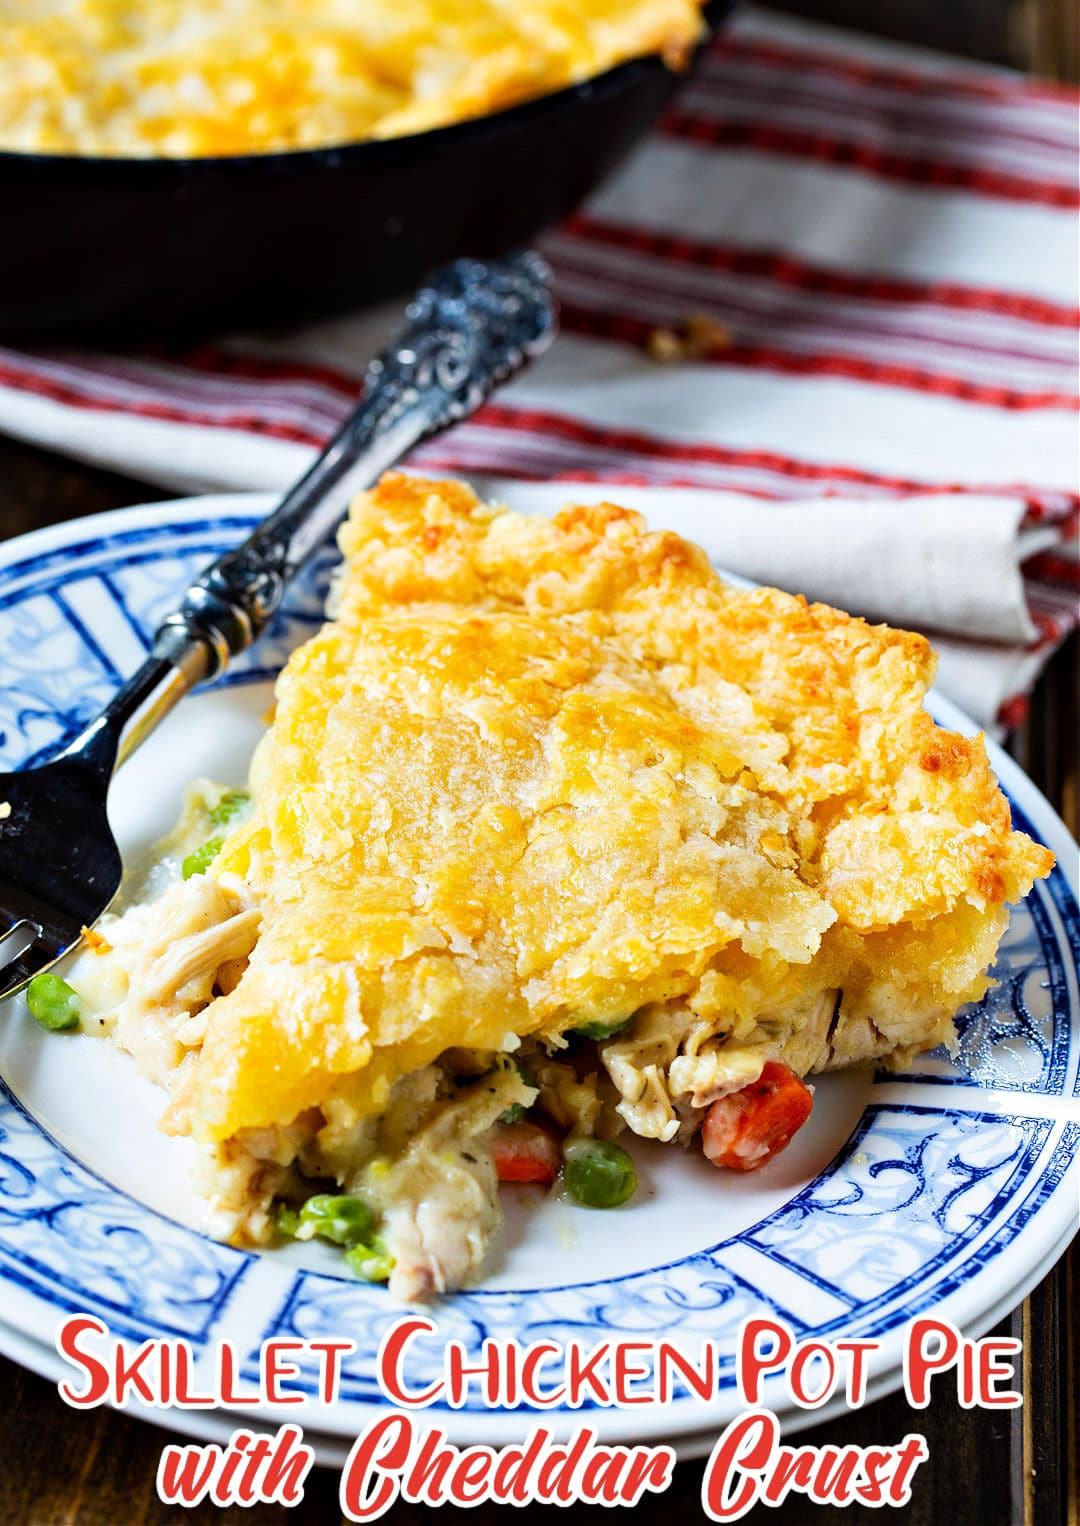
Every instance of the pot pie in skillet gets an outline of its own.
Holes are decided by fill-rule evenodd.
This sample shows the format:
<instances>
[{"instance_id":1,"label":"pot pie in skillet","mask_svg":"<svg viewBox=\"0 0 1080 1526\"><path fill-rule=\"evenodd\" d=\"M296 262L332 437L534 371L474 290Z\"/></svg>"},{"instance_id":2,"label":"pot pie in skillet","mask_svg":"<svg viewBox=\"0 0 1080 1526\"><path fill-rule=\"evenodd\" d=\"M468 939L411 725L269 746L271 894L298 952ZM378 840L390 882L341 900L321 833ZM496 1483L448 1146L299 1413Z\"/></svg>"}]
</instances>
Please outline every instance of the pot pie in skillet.
<instances>
[{"instance_id":1,"label":"pot pie in skillet","mask_svg":"<svg viewBox=\"0 0 1080 1526\"><path fill-rule=\"evenodd\" d=\"M699 0L364 0L70 0L0 0L0 150L98 156L185 158L302 149L417 133L488 113L587 80L628 59L657 53L677 68L704 32Z\"/></svg>"},{"instance_id":2,"label":"pot pie in skillet","mask_svg":"<svg viewBox=\"0 0 1080 1526\"><path fill-rule=\"evenodd\" d=\"M278 682L275 714L252 762L250 796L197 785L165 859L185 872L160 897L103 920L71 974L88 1030L107 1030L170 1095L162 1127L198 1140L210 1232L243 1244L317 1235L343 1246L351 1269L412 1300L473 1281L500 1221L497 1181L562 1181L578 1201L612 1207L633 1193L633 1164L614 1140L621 1131L696 1149L724 1167L756 1169L783 1148L811 1109L810 1074L872 1059L896 1068L953 1037L952 1016L990 987L988 972L1014 902L1053 866L1050 852L1014 830L981 742L939 729L922 706L935 663L926 640L767 588L747 592L724 585L699 548L617 506L570 507L551 520L484 506L465 485L391 475L352 505L327 626L292 655Z\"/></svg>"}]
</instances>

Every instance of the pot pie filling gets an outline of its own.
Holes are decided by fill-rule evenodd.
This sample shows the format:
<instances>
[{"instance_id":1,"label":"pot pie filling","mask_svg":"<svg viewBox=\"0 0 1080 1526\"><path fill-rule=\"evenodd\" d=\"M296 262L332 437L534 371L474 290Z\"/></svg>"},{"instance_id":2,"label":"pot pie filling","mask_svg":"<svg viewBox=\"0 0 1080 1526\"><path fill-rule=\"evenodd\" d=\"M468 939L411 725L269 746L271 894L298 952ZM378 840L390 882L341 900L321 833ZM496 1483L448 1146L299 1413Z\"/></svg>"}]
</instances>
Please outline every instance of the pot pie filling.
<instances>
[{"instance_id":1,"label":"pot pie filling","mask_svg":"<svg viewBox=\"0 0 1080 1526\"><path fill-rule=\"evenodd\" d=\"M578 1201L610 1208L632 1196L635 1178L620 1133L703 1150L717 1166L755 1170L783 1148L811 1110L810 1075L870 1059L897 1069L952 1037L956 1011L983 996L1009 910L1054 863L1050 852L1014 830L981 742L939 729L922 705L935 663L927 641L775 590L726 587L697 547L618 506L569 507L551 520L483 505L466 486L391 475L355 502L339 537L343 558L324 628L293 654L278 680L273 718L251 764L250 795L199 780L153 877L122 914L104 918L70 973L88 1031L108 1032L169 1095L162 1128L197 1140L207 1231L239 1244L318 1236L342 1246L349 1269L412 1301L474 1282L500 1223L498 1182L561 1182Z\"/></svg>"}]
</instances>

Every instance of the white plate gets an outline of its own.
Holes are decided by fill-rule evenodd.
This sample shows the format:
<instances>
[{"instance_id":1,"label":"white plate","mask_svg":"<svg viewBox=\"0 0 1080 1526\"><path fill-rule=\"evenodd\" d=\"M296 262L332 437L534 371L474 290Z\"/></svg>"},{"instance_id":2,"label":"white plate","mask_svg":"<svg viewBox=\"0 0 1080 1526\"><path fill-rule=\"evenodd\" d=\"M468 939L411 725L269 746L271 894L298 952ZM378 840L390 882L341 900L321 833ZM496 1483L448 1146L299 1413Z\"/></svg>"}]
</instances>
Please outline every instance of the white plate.
<instances>
[{"instance_id":1,"label":"white plate","mask_svg":"<svg viewBox=\"0 0 1080 1526\"><path fill-rule=\"evenodd\" d=\"M1006 756L994 750L994 763L1021 825L1055 849L1060 867L1015 914L999 960L999 988L962 1018L959 1061L936 1053L905 1078L857 1070L821 1079L812 1119L787 1152L762 1173L743 1178L716 1172L696 1155L642 1144L635 1148L644 1190L625 1209L601 1214L519 1194L483 1289L446 1298L434 1310L441 1333L477 1345L487 1335L596 1341L618 1334L671 1337L692 1352L706 1335L728 1351L712 1403L678 1393L665 1410L590 1410L588 1420L603 1438L683 1437L688 1447L740 1409L729 1352L740 1322L750 1314L779 1314L800 1332L826 1338L877 1337L884 1345L872 1373L876 1393L897 1386L903 1326L928 1308L969 1330L985 1329L1046 1272L1076 1230L1080 1098L1077 975L1076 847L1045 801ZM161 1096L106 1042L42 1033L18 1000L0 1012L0 1236L1 1348L52 1376L54 1330L65 1311L88 1310L132 1342L157 1334L188 1338L205 1366L216 1340L232 1339L250 1364L266 1336L351 1336L359 1346L332 1412L312 1400L302 1416L330 1449L386 1407L373 1377L373 1356L386 1325L402 1312L383 1290L339 1276L335 1255L312 1245L256 1255L214 1243L192 1231L186 1144L156 1132ZM271 502L265 495L226 495L132 509L39 532L0 549L0 769L43 757L92 713L144 653L149 635L197 568L244 534ZM112 815L125 854L139 854L172 824L183 785L199 772L241 782L269 697L269 681L289 649L318 623L331 552L290 593L279 623L216 687L186 700L124 770L112 794ZM520 1438L537 1419L533 1411L431 1410L456 1441ZM412 1381L438 1375L441 1350L435 1341L417 1349ZM778 1387L765 1394L792 1429L823 1416L792 1409ZM547 1410L544 1423L565 1434L581 1415ZM940 719L971 729L947 704L935 703ZM186 1412L165 1422L192 1429Z\"/></svg>"}]
</instances>

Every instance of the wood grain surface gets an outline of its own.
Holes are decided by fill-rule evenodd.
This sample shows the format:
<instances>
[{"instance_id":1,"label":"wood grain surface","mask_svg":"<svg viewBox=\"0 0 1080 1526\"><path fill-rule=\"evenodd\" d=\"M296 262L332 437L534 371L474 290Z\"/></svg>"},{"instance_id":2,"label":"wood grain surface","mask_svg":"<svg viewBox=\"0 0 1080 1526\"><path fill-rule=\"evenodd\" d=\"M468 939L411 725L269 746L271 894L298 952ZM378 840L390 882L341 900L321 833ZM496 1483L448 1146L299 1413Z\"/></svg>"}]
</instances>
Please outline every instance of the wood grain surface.
<instances>
[{"instance_id":1,"label":"wood grain surface","mask_svg":"<svg viewBox=\"0 0 1080 1526\"><path fill-rule=\"evenodd\" d=\"M1075 0L953 0L943 5L940 0L766 0L766 8L880 35L887 38L1031 72L1064 82L1080 79L1080 13Z\"/></svg>"},{"instance_id":2,"label":"wood grain surface","mask_svg":"<svg viewBox=\"0 0 1080 1526\"><path fill-rule=\"evenodd\" d=\"M1024 1339L1024 1409L1017 1411L962 1410L944 1385L927 1411L916 1417L899 1394L801 1434L802 1441L883 1445L898 1442L913 1429L925 1432L931 1456L915 1476L913 1504L888 1516L900 1526L969 1526L1076 1526L1077 1268L1075 1248L998 1331ZM277 1507L181 1509L162 1505L155 1493L155 1469L168 1432L108 1410L75 1414L63 1405L52 1384L0 1358L3 1425L0 1476L0 1526L140 1526L185 1520L195 1526L333 1526L340 1520L337 1471L316 1469L308 1479L304 1501L291 1511ZM166 496L152 488L0 439L0 539L74 516ZM1014 741L1014 752L1034 779L1078 831L1078 647L1074 640L1052 663L1034 698L1030 720ZM703 1521L700 1461L680 1464L670 1491L630 1513L636 1522ZM796 1498L777 1510L755 1509L748 1518L768 1526L819 1521L825 1512ZM418 1507L399 1505L383 1518L397 1526L433 1519ZM572 1522L611 1526L612 1514L599 1508L575 1507ZM883 1521L882 1512L852 1507L837 1516L854 1526ZM514 1513L521 1526L552 1518L549 1507L533 1506ZM480 1507L468 1513L469 1526L493 1526L499 1507Z\"/></svg>"}]
</instances>

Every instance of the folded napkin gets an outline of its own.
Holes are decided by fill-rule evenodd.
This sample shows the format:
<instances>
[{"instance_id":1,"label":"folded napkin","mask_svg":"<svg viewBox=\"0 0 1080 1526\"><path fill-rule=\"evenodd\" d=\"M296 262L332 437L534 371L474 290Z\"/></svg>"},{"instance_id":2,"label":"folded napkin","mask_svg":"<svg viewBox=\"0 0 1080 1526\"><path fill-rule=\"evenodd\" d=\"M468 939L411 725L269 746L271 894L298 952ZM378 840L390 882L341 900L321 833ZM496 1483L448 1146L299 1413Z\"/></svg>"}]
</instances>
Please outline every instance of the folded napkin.
<instances>
[{"instance_id":1,"label":"folded napkin","mask_svg":"<svg viewBox=\"0 0 1080 1526\"><path fill-rule=\"evenodd\" d=\"M525 508L607 496L690 530L721 566L879 618L927 630L941 653L940 687L986 727L1014 725L1043 659L1078 620L1078 205L1075 92L749 10L714 42L653 133L579 214L542 241L556 274L563 332L547 356L472 419L413 454L414 470L460 474ZM294 478L352 404L366 361L400 315L394 304L283 335L233 335L193 351L126 354L0 348L0 430L175 488L280 487Z\"/></svg>"}]
</instances>

